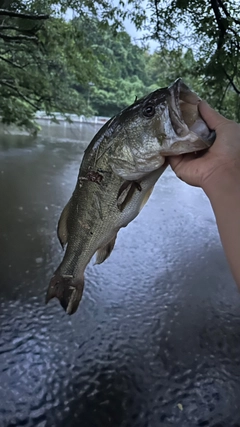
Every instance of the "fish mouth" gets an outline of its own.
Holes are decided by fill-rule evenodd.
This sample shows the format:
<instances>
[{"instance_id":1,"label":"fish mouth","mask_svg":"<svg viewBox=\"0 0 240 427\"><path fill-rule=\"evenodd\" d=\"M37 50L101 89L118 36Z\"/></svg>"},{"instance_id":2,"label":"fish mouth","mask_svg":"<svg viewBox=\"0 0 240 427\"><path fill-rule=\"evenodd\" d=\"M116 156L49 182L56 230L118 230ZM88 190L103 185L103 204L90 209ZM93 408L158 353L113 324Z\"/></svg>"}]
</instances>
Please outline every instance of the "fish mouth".
<instances>
[{"instance_id":1,"label":"fish mouth","mask_svg":"<svg viewBox=\"0 0 240 427\"><path fill-rule=\"evenodd\" d=\"M198 104L202 99L194 92L179 78L168 88L170 93L169 104L169 112L171 123L176 134L181 138L183 138L190 134L195 134L197 140L194 142L193 151L201 150L205 148L209 148L213 143L216 137L215 131L211 130L201 116L198 109ZM180 140L177 144L181 144Z\"/></svg>"}]
</instances>

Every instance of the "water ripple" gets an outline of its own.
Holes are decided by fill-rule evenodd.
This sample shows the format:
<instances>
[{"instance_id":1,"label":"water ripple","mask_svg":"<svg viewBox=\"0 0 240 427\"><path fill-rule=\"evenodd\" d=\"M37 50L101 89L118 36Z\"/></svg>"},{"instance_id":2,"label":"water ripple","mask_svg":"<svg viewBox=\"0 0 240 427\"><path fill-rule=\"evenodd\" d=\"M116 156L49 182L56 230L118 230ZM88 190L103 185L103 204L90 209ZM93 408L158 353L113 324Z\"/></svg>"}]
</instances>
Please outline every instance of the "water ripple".
<instances>
[{"instance_id":1,"label":"water ripple","mask_svg":"<svg viewBox=\"0 0 240 427\"><path fill-rule=\"evenodd\" d=\"M162 177L146 207L135 221L119 233L116 246L111 256L103 265L94 266L92 261L86 271L85 290L79 310L73 317L66 316L56 300L45 306L44 301L47 284L62 255L55 232L57 221L62 208L72 192L84 146L78 143L60 141L53 135L50 144L46 139L50 129L28 150L9 149L1 154L2 170L0 185L4 208L0 213L2 230L0 245L4 250L1 255L0 322L0 427L7 427L192 427L198 426L219 427L239 427L240 413L238 398L240 391L240 300L223 255L214 219L207 200L199 189L191 188L176 180L170 170Z\"/></svg>"}]
</instances>

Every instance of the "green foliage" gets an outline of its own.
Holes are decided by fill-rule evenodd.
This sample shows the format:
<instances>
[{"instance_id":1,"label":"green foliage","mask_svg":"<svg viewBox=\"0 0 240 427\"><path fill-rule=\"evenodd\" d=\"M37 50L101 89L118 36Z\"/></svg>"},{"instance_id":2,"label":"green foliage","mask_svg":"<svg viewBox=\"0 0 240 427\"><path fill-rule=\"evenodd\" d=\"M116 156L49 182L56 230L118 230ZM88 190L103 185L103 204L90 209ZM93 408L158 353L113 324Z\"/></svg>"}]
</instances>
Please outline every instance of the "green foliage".
<instances>
[{"instance_id":1,"label":"green foliage","mask_svg":"<svg viewBox=\"0 0 240 427\"><path fill-rule=\"evenodd\" d=\"M170 0L166 1L158 0L149 0L152 13L151 20L151 31L152 37L158 40L161 47L166 45L166 39L168 48L179 46L186 48L190 46L194 55L195 61L189 75L195 81L195 75L199 76L200 90L203 96L207 97L211 101L212 105L224 112L230 117L240 120L239 100L240 92L240 67L239 63L240 55L240 4L239 0Z\"/></svg>"},{"instance_id":2,"label":"green foliage","mask_svg":"<svg viewBox=\"0 0 240 427\"><path fill-rule=\"evenodd\" d=\"M0 114L4 123L15 123L19 126L35 129L34 118L36 111L43 109L49 114L55 111L63 113L76 113L80 111L85 102L83 98L74 88L74 83L86 85L93 74L94 58L90 55L83 38L77 27L65 21L61 18L44 19L42 23L37 21L37 24L33 24L33 20L8 17L10 18L2 20L0 27L10 27L0 39L0 88L1 92L0 103Z\"/></svg>"},{"instance_id":3,"label":"green foliage","mask_svg":"<svg viewBox=\"0 0 240 427\"><path fill-rule=\"evenodd\" d=\"M84 114L94 114L111 116L143 95L159 87L166 86L180 76L197 92L214 106L230 118L240 120L240 68L239 64L240 48L240 12L239 1L231 0L148 0L146 7L138 0L119 0L119 4L113 6L110 0L63 0L55 3L50 0L31 0L27 2L4 0L4 8L0 10L0 113L4 123L27 127L32 132L38 131L34 119L37 110L43 110L54 118L54 112ZM147 49L132 43L130 37L123 29L123 20L127 17L139 28L144 28L150 38L158 40L159 49L151 55ZM71 7L73 19L65 20L68 15ZM147 19L146 9L153 14Z\"/></svg>"},{"instance_id":4,"label":"green foliage","mask_svg":"<svg viewBox=\"0 0 240 427\"><path fill-rule=\"evenodd\" d=\"M90 85L88 89L88 95L91 100L91 104L96 114L111 116L115 114L121 109L134 102L137 95L139 97L146 93L145 80L146 80L144 50L131 43L130 36L125 32L121 31L114 35L114 28L108 25L103 31L96 20L94 29L89 35L89 39L87 43L92 46L94 53L95 61L95 65L97 72L95 83Z\"/></svg>"}]
</instances>

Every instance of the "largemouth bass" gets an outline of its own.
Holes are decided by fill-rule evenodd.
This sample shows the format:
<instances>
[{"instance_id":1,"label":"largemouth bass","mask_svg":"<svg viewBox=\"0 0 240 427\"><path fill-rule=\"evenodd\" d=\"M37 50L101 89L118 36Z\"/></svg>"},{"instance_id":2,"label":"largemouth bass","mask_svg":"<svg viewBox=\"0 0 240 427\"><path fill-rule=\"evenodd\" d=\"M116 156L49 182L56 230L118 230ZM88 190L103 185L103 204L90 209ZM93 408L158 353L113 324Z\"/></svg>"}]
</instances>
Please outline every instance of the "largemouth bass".
<instances>
[{"instance_id":1,"label":"largemouth bass","mask_svg":"<svg viewBox=\"0 0 240 427\"><path fill-rule=\"evenodd\" d=\"M81 165L75 189L69 201L63 210L58 223L58 235L60 242L63 247L67 244L66 250L62 261L51 279L47 293L46 303L52 298L57 297L68 314L74 313L77 309L82 295L84 284L84 271L92 257L96 252L96 263L100 264L108 257L113 249L118 232L121 227L125 227L137 216L147 201L156 182L168 165L165 156L192 152L208 148L214 141L215 133L210 130L199 114L197 105L200 98L186 86L180 78L169 87L159 89L133 103L130 107L126 108L106 123L95 136L85 151Z\"/></svg>"}]
</instances>

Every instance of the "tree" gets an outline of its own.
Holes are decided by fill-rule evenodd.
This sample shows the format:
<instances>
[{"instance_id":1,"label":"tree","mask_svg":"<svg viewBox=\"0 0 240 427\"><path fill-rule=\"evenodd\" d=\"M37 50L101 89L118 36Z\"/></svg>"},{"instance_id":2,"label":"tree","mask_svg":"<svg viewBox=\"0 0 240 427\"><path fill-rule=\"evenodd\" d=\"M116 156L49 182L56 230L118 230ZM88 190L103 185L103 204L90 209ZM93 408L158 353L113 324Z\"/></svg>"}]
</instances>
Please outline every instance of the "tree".
<instances>
[{"instance_id":1,"label":"tree","mask_svg":"<svg viewBox=\"0 0 240 427\"><path fill-rule=\"evenodd\" d=\"M240 57L240 4L239 0L172 0L165 1L159 0L149 0L149 4L151 9L151 16L149 26L149 30L151 37L159 41L160 46L166 46L166 39L168 48L179 46L186 49L190 47L192 48L196 62L191 72L192 76L197 75L200 77L202 94L212 101L213 105L226 113L228 109L226 106L232 106L229 116L240 120L240 67L239 63Z\"/></svg>"},{"instance_id":2,"label":"tree","mask_svg":"<svg viewBox=\"0 0 240 427\"><path fill-rule=\"evenodd\" d=\"M37 4L31 3L30 11L22 10L19 5L11 10L0 10L0 88L1 92L0 105L0 113L4 123L15 123L19 126L35 129L34 117L37 110L43 109L49 114L55 111L75 113L79 111L84 102L83 98L74 88L74 82L86 84L94 73L92 65L93 60L77 27L58 17L52 17L45 13L32 13L32 10L43 9Z\"/></svg>"},{"instance_id":3,"label":"tree","mask_svg":"<svg viewBox=\"0 0 240 427\"><path fill-rule=\"evenodd\" d=\"M94 53L96 77L87 90L83 88L78 89L89 98L91 98L91 105L93 110L96 114L110 116L118 113L121 109L134 102L137 96L138 98L146 94L148 90L146 86L146 71L145 50L132 43L130 37L126 32L122 31L115 33L115 29L113 25L105 25L103 29L100 21L96 19L89 19L87 27L93 29L87 33L85 39L88 45L91 46ZM83 32L86 25L86 20L77 19L78 25L81 26Z\"/></svg>"},{"instance_id":4,"label":"tree","mask_svg":"<svg viewBox=\"0 0 240 427\"><path fill-rule=\"evenodd\" d=\"M240 119L240 84L239 80L240 32L240 13L239 0L149 0L144 4L136 0L119 0L119 4L112 5L111 0L62 0L56 3L51 0L31 0L27 2L4 0L0 1L0 114L3 121L34 129L34 117L37 110L44 109L49 115L56 111L63 113L94 113L112 115L134 100L135 95L140 96L158 85L165 85L180 75L215 106L230 117ZM152 55L143 48L134 45L122 27L125 17L130 18L138 28L144 28L147 39L153 38L159 41L159 51ZM76 18L67 21L69 7ZM162 72L157 73L156 64ZM147 10L151 12L151 16L147 15Z\"/></svg>"}]
</instances>

